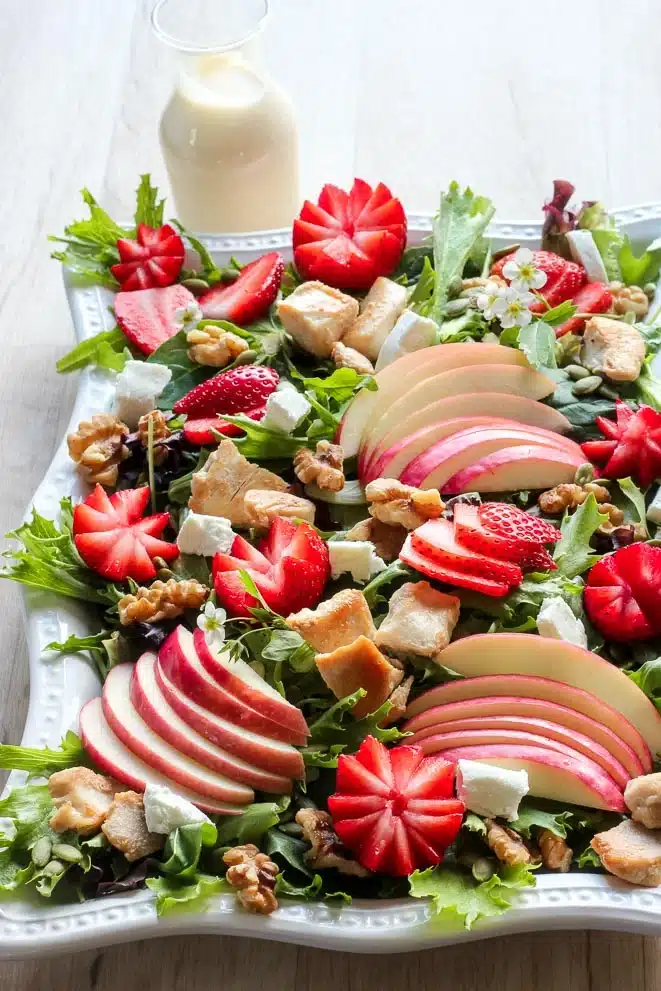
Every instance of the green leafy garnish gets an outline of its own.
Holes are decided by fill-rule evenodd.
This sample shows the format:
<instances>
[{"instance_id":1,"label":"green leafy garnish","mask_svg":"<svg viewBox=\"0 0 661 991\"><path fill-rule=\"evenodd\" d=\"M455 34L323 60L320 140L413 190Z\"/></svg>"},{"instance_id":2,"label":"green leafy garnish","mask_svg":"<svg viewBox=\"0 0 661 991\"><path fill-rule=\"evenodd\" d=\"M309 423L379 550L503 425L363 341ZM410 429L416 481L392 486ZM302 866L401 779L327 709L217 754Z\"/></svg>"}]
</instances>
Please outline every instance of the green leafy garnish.
<instances>
[{"instance_id":1,"label":"green leafy garnish","mask_svg":"<svg viewBox=\"0 0 661 991\"><path fill-rule=\"evenodd\" d=\"M283 871L288 871L291 867L298 874L312 878L312 873L303 857L309 849L309 845L301 839L286 833L277 828L272 828L265 835L264 850L274 861L280 865Z\"/></svg>"},{"instance_id":2,"label":"green leafy garnish","mask_svg":"<svg viewBox=\"0 0 661 991\"><path fill-rule=\"evenodd\" d=\"M192 883L169 876L151 877L146 880L146 886L156 894L156 902L157 914L161 916L177 912L202 911L206 908L209 898L214 895L233 891L225 878L202 874L198 874Z\"/></svg>"},{"instance_id":3,"label":"green leafy garnish","mask_svg":"<svg viewBox=\"0 0 661 991\"><path fill-rule=\"evenodd\" d=\"M377 387L376 383L371 376L358 374L355 370L348 368L338 368L326 378L315 377L307 378L300 376L304 390L313 392L318 399L330 398L339 404L343 404L351 400L357 391L363 387L371 391L376 391Z\"/></svg>"},{"instance_id":4,"label":"green leafy garnish","mask_svg":"<svg viewBox=\"0 0 661 991\"><path fill-rule=\"evenodd\" d=\"M213 847L217 840L217 828L212 822L195 822L179 827L169 834L163 854L163 861L160 865L160 870L165 874L182 878L192 878L196 876L201 853L203 847Z\"/></svg>"},{"instance_id":5,"label":"green leafy garnish","mask_svg":"<svg viewBox=\"0 0 661 991\"><path fill-rule=\"evenodd\" d=\"M567 300L554 307L550 308L543 313L539 315L539 319L550 326L555 327L564 323L573 317L577 311L577 307L573 304L571 300ZM548 367L555 367L551 365Z\"/></svg>"},{"instance_id":6,"label":"green leafy garnish","mask_svg":"<svg viewBox=\"0 0 661 991\"><path fill-rule=\"evenodd\" d=\"M81 342L57 362L56 368L59 373L69 373L90 366L95 366L118 372L122 371L126 363L128 342L125 336L118 326L110 330L101 332Z\"/></svg>"},{"instance_id":7,"label":"green leafy garnish","mask_svg":"<svg viewBox=\"0 0 661 991\"><path fill-rule=\"evenodd\" d=\"M4 770L15 770L28 771L31 775L48 776L56 771L88 763L87 755L78 736L69 730L62 740L59 749L37 748L0 744L0 768Z\"/></svg>"},{"instance_id":8,"label":"green leafy garnish","mask_svg":"<svg viewBox=\"0 0 661 991\"><path fill-rule=\"evenodd\" d=\"M519 865L514 867L502 867L489 880L479 883L470 875L450 866L442 866L414 872L409 878L410 896L417 898L431 897L438 921L461 922L467 930L480 918L500 915L510 907L514 891L535 885L535 879L528 865Z\"/></svg>"},{"instance_id":9,"label":"green leafy garnish","mask_svg":"<svg viewBox=\"0 0 661 991\"><path fill-rule=\"evenodd\" d=\"M538 369L554 368L556 364L555 349L556 339L552 324L537 319L525 327L520 328L518 332L517 343L518 348L524 353L532 367Z\"/></svg>"},{"instance_id":10,"label":"green leafy garnish","mask_svg":"<svg viewBox=\"0 0 661 991\"><path fill-rule=\"evenodd\" d=\"M635 483L631 477L617 480L619 487L623 494L632 504L635 512L636 520L644 529L645 537L647 534L645 495Z\"/></svg>"},{"instance_id":11,"label":"green leafy garnish","mask_svg":"<svg viewBox=\"0 0 661 991\"><path fill-rule=\"evenodd\" d=\"M509 824L511 828L528 839L534 838L533 829L546 829L564 839L572 832L595 832L617 824L621 819L620 815L596 809L584 809L577 806L564 806L559 803L548 800L526 798L521 803L517 819Z\"/></svg>"},{"instance_id":12,"label":"green leafy garnish","mask_svg":"<svg viewBox=\"0 0 661 991\"><path fill-rule=\"evenodd\" d=\"M654 704L661 712L661 657L644 662L638 670L626 672L628 676Z\"/></svg>"},{"instance_id":13,"label":"green leafy garnish","mask_svg":"<svg viewBox=\"0 0 661 991\"><path fill-rule=\"evenodd\" d=\"M239 816L229 816L222 820L218 827L218 844L223 845L235 845L258 842L267 831L278 824L282 812L288 808L290 800L287 796L277 801L252 803Z\"/></svg>"},{"instance_id":14,"label":"green leafy garnish","mask_svg":"<svg viewBox=\"0 0 661 991\"><path fill-rule=\"evenodd\" d=\"M381 594L380 590L384 586L398 580L409 580L415 573L397 559L384 570L375 576L363 589L363 594L367 601L370 609L374 609Z\"/></svg>"},{"instance_id":15,"label":"green leafy garnish","mask_svg":"<svg viewBox=\"0 0 661 991\"><path fill-rule=\"evenodd\" d=\"M369 735L386 744L393 743L406 737L396 726L384 727L380 726L392 707L392 703L387 701L375 711L357 720L352 716L351 711L361 698L368 694L361 688L332 705L309 726L310 732L309 747L321 744L329 748L335 745L343 745L347 752L354 753L359 747L364 738Z\"/></svg>"},{"instance_id":16,"label":"green leafy garnish","mask_svg":"<svg viewBox=\"0 0 661 991\"><path fill-rule=\"evenodd\" d=\"M244 436L232 439L245 457L255 461L284 459L291 460L300 448L308 446L309 442L308 436L302 433L298 436L270 430L242 415L232 416L223 414L223 419L241 428L244 432ZM331 436L333 431L328 431Z\"/></svg>"},{"instance_id":17,"label":"green leafy garnish","mask_svg":"<svg viewBox=\"0 0 661 991\"><path fill-rule=\"evenodd\" d=\"M639 256L635 256L629 239L626 235L618 256L623 282L627 285L635 285L642 286L657 279L661 266L661 239L657 239L649 245L647 249Z\"/></svg>"},{"instance_id":18,"label":"green leafy garnish","mask_svg":"<svg viewBox=\"0 0 661 991\"><path fill-rule=\"evenodd\" d=\"M608 516L599 512L599 506L592 492L583 504L578 507L572 514L566 513L561 525L562 537L555 547L553 557L561 574L571 578L581 574L598 561L601 556L594 552L590 545L590 540L598 528L608 521Z\"/></svg>"},{"instance_id":19,"label":"green leafy garnish","mask_svg":"<svg viewBox=\"0 0 661 991\"><path fill-rule=\"evenodd\" d=\"M144 224L153 228L162 227L165 199L158 199L158 188L151 185L151 179L149 174L143 174L140 178L140 183L136 191L136 198L135 225Z\"/></svg>"},{"instance_id":20,"label":"green leafy garnish","mask_svg":"<svg viewBox=\"0 0 661 991\"><path fill-rule=\"evenodd\" d=\"M314 900L320 892L322 887L322 879L320 875L315 874L312 880L308 885L302 886L296 886L287 881L283 874L279 874L276 879L275 894L281 896L301 899L306 900Z\"/></svg>"}]
</instances>

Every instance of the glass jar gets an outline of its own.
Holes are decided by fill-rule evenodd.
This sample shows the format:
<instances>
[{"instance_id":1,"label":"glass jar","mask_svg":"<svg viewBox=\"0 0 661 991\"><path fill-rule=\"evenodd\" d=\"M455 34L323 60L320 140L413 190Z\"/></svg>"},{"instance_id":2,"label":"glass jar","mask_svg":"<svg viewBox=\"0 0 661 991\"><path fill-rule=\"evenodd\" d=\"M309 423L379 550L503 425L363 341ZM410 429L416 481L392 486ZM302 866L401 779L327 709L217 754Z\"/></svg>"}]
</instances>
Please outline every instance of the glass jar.
<instances>
[{"instance_id":1,"label":"glass jar","mask_svg":"<svg viewBox=\"0 0 661 991\"><path fill-rule=\"evenodd\" d=\"M296 119L291 101L265 70L259 59L259 35L268 11L268 0L216 0L210 3L187 0L158 0L152 12L152 24L158 37L178 52L178 75L175 88L160 120L160 141L180 221L191 230L201 232L239 232L290 226L299 206L298 139Z\"/></svg>"}]
</instances>

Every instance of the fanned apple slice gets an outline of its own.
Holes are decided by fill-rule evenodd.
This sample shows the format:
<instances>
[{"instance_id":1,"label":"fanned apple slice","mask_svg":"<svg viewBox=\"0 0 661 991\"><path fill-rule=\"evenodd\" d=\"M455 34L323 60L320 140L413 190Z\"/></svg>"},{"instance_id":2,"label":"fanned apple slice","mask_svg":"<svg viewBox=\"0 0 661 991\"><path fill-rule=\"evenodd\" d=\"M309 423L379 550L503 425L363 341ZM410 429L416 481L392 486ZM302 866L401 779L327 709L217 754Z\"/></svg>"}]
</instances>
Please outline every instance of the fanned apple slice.
<instances>
[{"instance_id":1,"label":"fanned apple slice","mask_svg":"<svg viewBox=\"0 0 661 991\"><path fill-rule=\"evenodd\" d=\"M444 483L443 490L450 495L473 491L482 492L508 492L524 490L550 489L560 484L572 481L579 466L584 463L582 452L574 455L555 446L529 445L523 444L519 446L502 447L459 471Z\"/></svg>"}]
</instances>

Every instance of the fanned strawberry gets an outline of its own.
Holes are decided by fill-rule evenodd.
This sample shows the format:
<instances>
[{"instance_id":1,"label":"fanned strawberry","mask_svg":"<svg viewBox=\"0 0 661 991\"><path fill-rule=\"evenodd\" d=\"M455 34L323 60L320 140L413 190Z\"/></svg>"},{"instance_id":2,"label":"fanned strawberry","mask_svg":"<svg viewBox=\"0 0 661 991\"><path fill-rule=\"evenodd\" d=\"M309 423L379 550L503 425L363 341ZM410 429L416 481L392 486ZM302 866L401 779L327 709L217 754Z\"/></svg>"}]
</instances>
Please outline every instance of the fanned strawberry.
<instances>
[{"instance_id":1,"label":"fanned strawberry","mask_svg":"<svg viewBox=\"0 0 661 991\"><path fill-rule=\"evenodd\" d=\"M76 548L86 565L110 581L124 581L130 578L138 582L151 580L157 573L152 559L159 557L167 561L172 560L179 555L178 547L159 538L169 523L169 513L161 513L142 518L150 497L149 487L120 491L109 497L98 484L88 498L73 509L73 532Z\"/></svg>"},{"instance_id":2,"label":"fanned strawberry","mask_svg":"<svg viewBox=\"0 0 661 991\"><path fill-rule=\"evenodd\" d=\"M648 639L661 633L661 615L659 611L659 587L661 583L661 549L644 543L635 543L606 556L591 569L584 593L585 608L591 621L598 631L608 639L620 642Z\"/></svg>"},{"instance_id":3,"label":"fanned strawberry","mask_svg":"<svg viewBox=\"0 0 661 991\"><path fill-rule=\"evenodd\" d=\"M356 179L349 193L331 184L324 185L316 205L307 200L293 226L294 259L297 269L304 278L318 280L340 289L365 289L370 287L377 277L390 275L398 264L406 244L407 221L402 205L382 182L374 189L362 179Z\"/></svg>"},{"instance_id":4,"label":"fanned strawberry","mask_svg":"<svg viewBox=\"0 0 661 991\"><path fill-rule=\"evenodd\" d=\"M440 863L448 846L453 842L461 826L465 805L453 797L454 766L438 754L425 758L421 747L401 746L389 751L373 737L367 736L354 756L342 755L338 758L336 786L338 791L327 800L337 835L365 868L376 873L400 876Z\"/></svg>"},{"instance_id":5,"label":"fanned strawberry","mask_svg":"<svg viewBox=\"0 0 661 991\"><path fill-rule=\"evenodd\" d=\"M560 539L561 533L557 528L538 517L533 516L508 503L488 502L480 505L478 511L480 522L493 534L518 540L520 542L536 544L551 543Z\"/></svg>"},{"instance_id":6,"label":"fanned strawberry","mask_svg":"<svg viewBox=\"0 0 661 991\"><path fill-rule=\"evenodd\" d=\"M179 414L186 414L192 419L225 414L233 415L258 409L264 406L269 395L274 392L279 382L279 375L274 369L259 365L244 365L220 373L197 386L175 403L173 410Z\"/></svg>"},{"instance_id":7,"label":"fanned strawberry","mask_svg":"<svg viewBox=\"0 0 661 991\"><path fill-rule=\"evenodd\" d=\"M600 471L608 478L618 478L633 477L641 487L645 488L661 476L661 413L648 406L641 406L635 412L625 403L618 399L616 403L617 423L598 416L595 422L607 439L600 441L588 441L581 445L583 452L588 459L601 466Z\"/></svg>"},{"instance_id":8,"label":"fanned strawberry","mask_svg":"<svg viewBox=\"0 0 661 991\"><path fill-rule=\"evenodd\" d=\"M612 293L608 286L602 283L590 282L582 286L572 298L572 302L577 308L577 313L588 313L592 314L608 312L611 308L613 301ZM576 334L582 332L585 326L585 319L575 315L563 324L555 328L556 337L561 337L568 333Z\"/></svg>"},{"instance_id":9,"label":"fanned strawberry","mask_svg":"<svg viewBox=\"0 0 661 991\"><path fill-rule=\"evenodd\" d=\"M234 282L215 286L199 298L198 302L205 318L230 321L241 326L248 325L266 314L277 297L284 270L284 262L280 254L272 252L246 265Z\"/></svg>"},{"instance_id":10,"label":"fanned strawberry","mask_svg":"<svg viewBox=\"0 0 661 991\"><path fill-rule=\"evenodd\" d=\"M182 285L173 285L163 288L151 288L128 292L120 292L115 295L113 302L116 319L122 331L130 342L145 355L151 354L163 343L178 332L176 313L179 309L184 308L195 302L195 298L191 292Z\"/></svg>"},{"instance_id":11,"label":"fanned strawberry","mask_svg":"<svg viewBox=\"0 0 661 991\"><path fill-rule=\"evenodd\" d=\"M255 549L239 536L235 537L231 554L216 553L213 562L214 586L219 603L233 616L250 616L250 609L261 605L246 589L238 572L242 569L249 574L267 605L276 612L285 616L306 607L314 607L319 602L330 571L327 547L314 528L305 523L298 524L278 516L266 536Z\"/></svg>"},{"instance_id":12,"label":"fanned strawberry","mask_svg":"<svg viewBox=\"0 0 661 991\"><path fill-rule=\"evenodd\" d=\"M507 595L510 590L510 584L458 571L441 564L416 548L413 544L411 535L409 534L399 555L401 561L415 570L437 581L462 588L467 588L494 597L501 597Z\"/></svg>"},{"instance_id":13,"label":"fanned strawberry","mask_svg":"<svg viewBox=\"0 0 661 991\"><path fill-rule=\"evenodd\" d=\"M230 437L239 436L243 433L240 428L224 420L219 415L210 417L192 418L187 419L183 429L184 436L188 443L197 446L214 443L216 441L215 432ZM264 417L266 410L265 404L255 409L246 411L243 414L254 421L260 421Z\"/></svg>"},{"instance_id":14,"label":"fanned strawberry","mask_svg":"<svg viewBox=\"0 0 661 991\"><path fill-rule=\"evenodd\" d=\"M111 271L119 283L123 291L130 291L168 286L174 283L179 275L184 261L185 247L179 234L167 223L159 228L152 228L145 224L139 224L137 228L136 239L119 239L116 244L122 262L111 267Z\"/></svg>"},{"instance_id":15,"label":"fanned strawberry","mask_svg":"<svg viewBox=\"0 0 661 991\"><path fill-rule=\"evenodd\" d=\"M443 567L469 575L511 585L519 585L523 578L521 570L515 563L488 556L484 553L470 549L456 540L453 526L448 520L440 518L428 521L413 531L411 543L414 549Z\"/></svg>"},{"instance_id":16,"label":"fanned strawberry","mask_svg":"<svg viewBox=\"0 0 661 991\"><path fill-rule=\"evenodd\" d=\"M453 508L455 537L460 543L474 551L497 558L502 561L511 561L523 568L535 570L553 570L557 567L541 542L535 543L520 540L507 534L500 535L484 525L480 519L478 506L461 502L455 504Z\"/></svg>"}]
</instances>

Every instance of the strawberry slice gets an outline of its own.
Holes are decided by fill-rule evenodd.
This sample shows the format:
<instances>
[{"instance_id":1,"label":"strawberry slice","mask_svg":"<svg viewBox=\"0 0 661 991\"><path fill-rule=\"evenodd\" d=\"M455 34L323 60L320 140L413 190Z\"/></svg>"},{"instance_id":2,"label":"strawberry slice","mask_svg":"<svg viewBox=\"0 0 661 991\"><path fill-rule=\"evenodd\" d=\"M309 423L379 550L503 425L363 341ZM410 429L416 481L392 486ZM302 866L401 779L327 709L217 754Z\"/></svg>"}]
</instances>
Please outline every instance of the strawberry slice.
<instances>
[{"instance_id":1,"label":"strawberry slice","mask_svg":"<svg viewBox=\"0 0 661 991\"><path fill-rule=\"evenodd\" d=\"M160 513L144 518L143 514L149 501L150 491L148 486L133 490L122 490L109 497L98 484L85 501L74 508L73 519L73 532L76 548L87 566L111 581L125 581L129 578L139 582L151 580L157 573L152 559L159 557L167 561L175 559L179 553L177 546L159 538L170 521L169 513Z\"/></svg>"},{"instance_id":2,"label":"strawberry slice","mask_svg":"<svg viewBox=\"0 0 661 991\"><path fill-rule=\"evenodd\" d=\"M374 189L362 179L355 179L351 191L347 192L331 184L324 185L316 204L306 201L293 226L294 259L298 271L305 279L318 280L341 289L368 289L377 277L390 275L398 264L406 245L407 222L405 213L399 200L393 197L388 187L381 183Z\"/></svg>"},{"instance_id":3,"label":"strawberry slice","mask_svg":"<svg viewBox=\"0 0 661 991\"><path fill-rule=\"evenodd\" d=\"M221 373L201 383L175 403L173 409L176 414L186 414L192 419L206 418L224 414L248 413L265 406L268 396L274 392L279 382L279 375L274 369L259 365L246 365L237 367Z\"/></svg>"},{"instance_id":4,"label":"strawberry slice","mask_svg":"<svg viewBox=\"0 0 661 991\"><path fill-rule=\"evenodd\" d=\"M216 442L215 432L229 437L242 436L243 430L217 416L188 419L184 425L183 431L186 441L195 446L201 446ZM260 421L266 413L266 404L255 409L246 411L244 415L255 421Z\"/></svg>"},{"instance_id":5,"label":"strawberry slice","mask_svg":"<svg viewBox=\"0 0 661 991\"><path fill-rule=\"evenodd\" d=\"M510 561L522 567L538 570L553 570L557 567L541 542L535 544L529 541L522 541L508 535L499 535L486 527L480 519L478 506L467 503L459 502L454 505L453 509L455 537L460 544L478 553L487 555L503 561Z\"/></svg>"},{"instance_id":6,"label":"strawberry slice","mask_svg":"<svg viewBox=\"0 0 661 991\"><path fill-rule=\"evenodd\" d=\"M131 291L169 286L176 281L184 262L185 249L183 241L177 232L167 223L159 228L152 228L145 224L139 224L136 233L136 239L119 239L116 244L122 262L111 266L111 271L119 283L123 291Z\"/></svg>"},{"instance_id":7,"label":"strawberry slice","mask_svg":"<svg viewBox=\"0 0 661 991\"><path fill-rule=\"evenodd\" d=\"M355 755L341 755L338 759L336 793L329 797L328 804L336 833L362 866L376 873L400 876L440 863L448 846L454 841L462 823L465 805L453 797L454 765L439 755L424 756L422 748L415 746L401 746L389 751L373 737L367 736Z\"/></svg>"},{"instance_id":8,"label":"strawberry slice","mask_svg":"<svg viewBox=\"0 0 661 991\"><path fill-rule=\"evenodd\" d=\"M551 524L537 517L533 516L510 504L497 502L489 502L480 504L478 511L480 522L493 534L514 539L520 542L536 544L555 542L561 538L561 532Z\"/></svg>"},{"instance_id":9,"label":"strawberry slice","mask_svg":"<svg viewBox=\"0 0 661 991\"><path fill-rule=\"evenodd\" d=\"M116 294L113 303L116 319L122 331L130 342L145 355L151 354L163 343L178 332L176 311L195 302L195 296L182 285L172 285L164 288L150 288L127 292L122 291Z\"/></svg>"},{"instance_id":10,"label":"strawberry slice","mask_svg":"<svg viewBox=\"0 0 661 991\"><path fill-rule=\"evenodd\" d=\"M507 595L511 587L505 583L453 570L431 559L428 555L417 550L413 545L411 536L409 534L399 555L399 559L404 563L430 578L454 586L471 589L493 597L501 597Z\"/></svg>"},{"instance_id":11,"label":"strawberry slice","mask_svg":"<svg viewBox=\"0 0 661 991\"><path fill-rule=\"evenodd\" d=\"M249 574L266 603L276 612L284 616L306 607L314 607L320 601L330 570L327 546L314 529L307 523L298 524L278 516L272 524L266 536L255 549L238 535L235 539L230 554L216 553L213 563L214 586L219 603L233 616L251 616L250 609L261 605L245 588L238 572L242 569Z\"/></svg>"},{"instance_id":12,"label":"strawberry slice","mask_svg":"<svg viewBox=\"0 0 661 991\"><path fill-rule=\"evenodd\" d=\"M588 313L592 314L608 312L611 308L613 301L612 293L608 286L602 283L590 282L581 287L578 292L573 295L572 301L577 308L577 313ZM568 333L578 334L584 330L586 320L580 316L575 316L555 328L556 337L561 337Z\"/></svg>"},{"instance_id":13,"label":"strawberry slice","mask_svg":"<svg viewBox=\"0 0 661 991\"><path fill-rule=\"evenodd\" d=\"M603 466L599 469L607 478L620 478L631 477L644 489L661 476L661 413L643 404L636 412L619 398L616 402L616 423L603 417L597 417L595 422L607 439L600 441L587 441L581 445L584 454L591 462Z\"/></svg>"},{"instance_id":14,"label":"strawberry slice","mask_svg":"<svg viewBox=\"0 0 661 991\"><path fill-rule=\"evenodd\" d=\"M649 639L661 632L661 619L658 606L659 600L658 588L661 581L661 549L644 543L635 543L606 556L591 569L584 593L584 602L587 614L598 631L608 639L620 642Z\"/></svg>"},{"instance_id":15,"label":"strawberry slice","mask_svg":"<svg viewBox=\"0 0 661 991\"><path fill-rule=\"evenodd\" d=\"M545 250L533 251L532 264L539 270L545 273L547 277L546 283L540 291L544 296L549 306L553 307L566 300L570 299L580 290L587 278L584 268L576 263L568 260L553 252ZM498 259L491 268L491 274L504 278L503 271L505 266L514 256L514 252ZM541 301L530 306L533 312L544 312L545 306Z\"/></svg>"},{"instance_id":16,"label":"strawberry slice","mask_svg":"<svg viewBox=\"0 0 661 991\"><path fill-rule=\"evenodd\" d=\"M516 564L484 555L459 544L456 539L453 526L448 520L440 518L426 522L412 533L411 543L415 550L445 568L467 574L510 585L520 584L523 578L521 570Z\"/></svg>"},{"instance_id":17,"label":"strawberry slice","mask_svg":"<svg viewBox=\"0 0 661 991\"><path fill-rule=\"evenodd\" d=\"M205 319L226 320L241 326L248 325L265 315L277 297L284 270L284 261L279 253L272 252L246 265L234 282L215 286L199 298L198 302Z\"/></svg>"}]
</instances>

